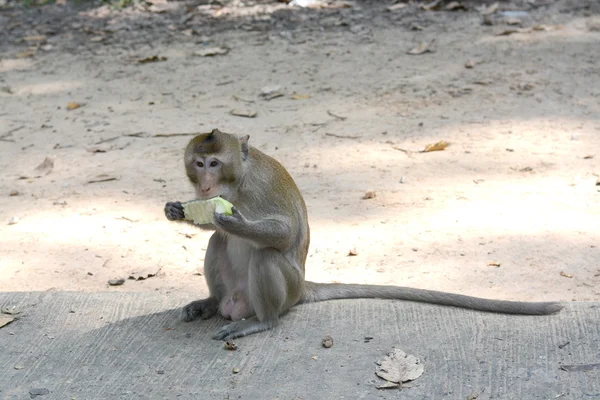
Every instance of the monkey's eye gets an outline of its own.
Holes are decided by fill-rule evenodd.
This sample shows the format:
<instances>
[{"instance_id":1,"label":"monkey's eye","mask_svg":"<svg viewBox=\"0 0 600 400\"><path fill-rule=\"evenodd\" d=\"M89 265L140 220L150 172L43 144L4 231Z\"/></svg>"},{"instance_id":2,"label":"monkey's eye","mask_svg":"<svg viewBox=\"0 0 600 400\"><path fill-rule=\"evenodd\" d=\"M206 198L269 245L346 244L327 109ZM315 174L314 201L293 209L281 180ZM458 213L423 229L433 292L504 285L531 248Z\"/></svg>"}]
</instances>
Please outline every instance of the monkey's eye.
<instances>
[{"instance_id":1,"label":"monkey's eye","mask_svg":"<svg viewBox=\"0 0 600 400\"><path fill-rule=\"evenodd\" d=\"M201 168L204 167L204 163L202 161L198 161L197 160L196 165Z\"/></svg>"},{"instance_id":2,"label":"monkey's eye","mask_svg":"<svg viewBox=\"0 0 600 400\"><path fill-rule=\"evenodd\" d=\"M212 161L210 164L211 167L216 167L218 164L218 162L216 161Z\"/></svg>"}]
</instances>

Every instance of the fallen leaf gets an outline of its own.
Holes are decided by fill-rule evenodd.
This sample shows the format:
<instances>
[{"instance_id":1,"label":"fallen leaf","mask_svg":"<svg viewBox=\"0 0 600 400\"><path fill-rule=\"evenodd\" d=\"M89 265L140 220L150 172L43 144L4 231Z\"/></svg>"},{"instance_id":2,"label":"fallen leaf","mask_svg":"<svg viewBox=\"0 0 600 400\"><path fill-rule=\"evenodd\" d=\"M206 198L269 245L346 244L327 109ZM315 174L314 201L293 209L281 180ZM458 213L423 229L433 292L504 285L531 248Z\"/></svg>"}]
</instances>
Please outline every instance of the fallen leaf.
<instances>
[{"instance_id":1,"label":"fallen leaf","mask_svg":"<svg viewBox=\"0 0 600 400\"><path fill-rule=\"evenodd\" d=\"M24 41L29 42L45 42L46 40L46 36L40 35L34 35L32 36L25 36L23 39Z\"/></svg>"},{"instance_id":2,"label":"fallen leaf","mask_svg":"<svg viewBox=\"0 0 600 400\"><path fill-rule=\"evenodd\" d=\"M499 9L499 5L498 2L496 2L485 8L481 11L481 14L484 15L490 15L494 13Z\"/></svg>"},{"instance_id":3,"label":"fallen leaf","mask_svg":"<svg viewBox=\"0 0 600 400\"><path fill-rule=\"evenodd\" d=\"M531 167L525 167L519 170L521 172L529 172L533 171L533 168Z\"/></svg>"},{"instance_id":4,"label":"fallen leaf","mask_svg":"<svg viewBox=\"0 0 600 400\"><path fill-rule=\"evenodd\" d=\"M448 11L455 11L462 10L466 11L467 9L467 7L463 4L459 2L455 1L452 1L445 6L444 9Z\"/></svg>"},{"instance_id":5,"label":"fallen leaf","mask_svg":"<svg viewBox=\"0 0 600 400\"><path fill-rule=\"evenodd\" d=\"M399 3L386 7L386 10L390 12L398 10L405 8L408 4L404 3Z\"/></svg>"},{"instance_id":6,"label":"fallen leaf","mask_svg":"<svg viewBox=\"0 0 600 400\"><path fill-rule=\"evenodd\" d=\"M249 118L253 118L257 116L257 112L255 111L239 109L232 109L230 112L232 115L237 116Z\"/></svg>"},{"instance_id":7,"label":"fallen leaf","mask_svg":"<svg viewBox=\"0 0 600 400\"><path fill-rule=\"evenodd\" d=\"M69 110L73 110L77 109L81 107L81 104L74 102L68 102L66 107L68 111Z\"/></svg>"},{"instance_id":8,"label":"fallen leaf","mask_svg":"<svg viewBox=\"0 0 600 400\"><path fill-rule=\"evenodd\" d=\"M441 5L444 0L435 0L427 4L421 4L420 6L423 10L430 11L431 11L442 8L441 7Z\"/></svg>"},{"instance_id":9,"label":"fallen leaf","mask_svg":"<svg viewBox=\"0 0 600 400\"><path fill-rule=\"evenodd\" d=\"M387 381L386 382L378 386L377 385L377 389L389 389L400 388L401 386L401 384Z\"/></svg>"},{"instance_id":10,"label":"fallen leaf","mask_svg":"<svg viewBox=\"0 0 600 400\"><path fill-rule=\"evenodd\" d=\"M210 57L220 55L226 55L230 50L229 48L223 47L207 47L199 50L194 51L193 55L197 56L206 57Z\"/></svg>"},{"instance_id":11,"label":"fallen leaf","mask_svg":"<svg viewBox=\"0 0 600 400\"><path fill-rule=\"evenodd\" d=\"M326 335L322 340L322 343L323 347L327 348L331 348L332 347L334 343L333 339L330 335Z\"/></svg>"},{"instance_id":12,"label":"fallen leaf","mask_svg":"<svg viewBox=\"0 0 600 400\"><path fill-rule=\"evenodd\" d=\"M121 178L118 176L111 175L105 174L100 174L95 177L96 178L89 179L87 183L96 183L112 181L118 180Z\"/></svg>"},{"instance_id":13,"label":"fallen leaf","mask_svg":"<svg viewBox=\"0 0 600 400\"><path fill-rule=\"evenodd\" d=\"M37 54L35 50L28 50L26 51L20 52L15 55L16 58L25 58L32 57Z\"/></svg>"},{"instance_id":14,"label":"fallen leaf","mask_svg":"<svg viewBox=\"0 0 600 400\"><path fill-rule=\"evenodd\" d=\"M495 262L490 262L486 265L491 266L500 267L501 265L501 263Z\"/></svg>"},{"instance_id":15,"label":"fallen leaf","mask_svg":"<svg viewBox=\"0 0 600 400\"><path fill-rule=\"evenodd\" d=\"M148 268L140 272L135 272L131 273L128 277L128 279L138 281L147 279L155 276L159 273L162 268L162 266L156 266L158 267Z\"/></svg>"},{"instance_id":16,"label":"fallen leaf","mask_svg":"<svg viewBox=\"0 0 600 400\"><path fill-rule=\"evenodd\" d=\"M363 199L372 199L376 197L376 192L374 191L368 190L362 198Z\"/></svg>"},{"instance_id":17,"label":"fallen leaf","mask_svg":"<svg viewBox=\"0 0 600 400\"><path fill-rule=\"evenodd\" d=\"M1 328L9 324L15 320L15 318L14 317L10 317L0 316L0 328Z\"/></svg>"},{"instance_id":18,"label":"fallen leaf","mask_svg":"<svg viewBox=\"0 0 600 400\"><path fill-rule=\"evenodd\" d=\"M355 249L357 248L353 248L349 250L348 256L357 256L358 254L357 250Z\"/></svg>"},{"instance_id":19,"label":"fallen leaf","mask_svg":"<svg viewBox=\"0 0 600 400\"><path fill-rule=\"evenodd\" d=\"M47 175L51 173L54 167L54 160L50 157L46 157L42 163L38 165L35 169L35 171L43 175Z\"/></svg>"},{"instance_id":20,"label":"fallen leaf","mask_svg":"<svg viewBox=\"0 0 600 400\"><path fill-rule=\"evenodd\" d=\"M291 97L292 100L306 100L311 98L311 95L307 94L293 94Z\"/></svg>"},{"instance_id":21,"label":"fallen leaf","mask_svg":"<svg viewBox=\"0 0 600 400\"><path fill-rule=\"evenodd\" d=\"M137 60L138 63L143 64L157 62L166 61L167 59L167 57L155 55L154 56L148 57L141 59Z\"/></svg>"},{"instance_id":22,"label":"fallen leaf","mask_svg":"<svg viewBox=\"0 0 600 400\"><path fill-rule=\"evenodd\" d=\"M426 152L441 151L448 147L449 143L445 141L439 141L433 144L429 144L420 152Z\"/></svg>"},{"instance_id":23,"label":"fallen leaf","mask_svg":"<svg viewBox=\"0 0 600 400\"><path fill-rule=\"evenodd\" d=\"M595 155L587 155L582 158L584 159L590 159L594 158Z\"/></svg>"},{"instance_id":24,"label":"fallen leaf","mask_svg":"<svg viewBox=\"0 0 600 400\"><path fill-rule=\"evenodd\" d=\"M562 272L561 270L560 275L567 278L573 278L573 275L571 274L565 273L563 270Z\"/></svg>"},{"instance_id":25,"label":"fallen leaf","mask_svg":"<svg viewBox=\"0 0 600 400\"><path fill-rule=\"evenodd\" d=\"M264 99L267 100L271 100L280 97L284 96L284 94L279 90L281 89L279 85L275 85L273 86L267 86L262 88L259 96Z\"/></svg>"},{"instance_id":26,"label":"fallen leaf","mask_svg":"<svg viewBox=\"0 0 600 400\"><path fill-rule=\"evenodd\" d=\"M50 393L49 389L45 388L35 388L30 390L29 389L29 393L31 398L35 398L37 396L42 396L46 395Z\"/></svg>"},{"instance_id":27,"label":"fallen leaf","mask_svg":"<svg viewBox=\"0 0 600 400\"><path fill-rule=\"evenodd\" d=\"M8 222L8 225L14 225L18 223L19 222L19 218L17 217L11 217Z\"/></svg>"},{"instance_id":28,"label":"fallen leaf","mask_svg":"<svg viewBox=\"0 0 600 400\"><path fill-rule=\"evenodd\" d=\"M234 351L238 349L237 345L232 341L227 341L224 343L224 347L226 350L233 351Z\"/></svg>"},{"instance_id":29,"label":"fallen leaf","mask_svg":"<svg viewBox=\"0 0 600 400\"><path fill-rule=\"evenodd\" d=\"M407 52L407 54L412 55L419 55L424 54L430 52L435 52L431 49L431 45L435 42L435 38L429 42L422 42L417 46L411 49Z\"/></svg>"},{"instance_id":30,"label":"fallen leaf","mask_svg":"<svg viewBox=\"0 0 600 400\"><path fill-rule=\"evenodd\" d=\"M413 355L408 355L399 349L395 349L385 357L377 362L376 375L382 378L389 382L401 384L403 382L415 380L421 376L424 371L424 367L420 362L420 360Z\"/></svg>"},{"instance_id":31,"label":"fallen leaf","mask_svg":"<svg viewBox=\"0 0 600 400\"><path fill-rule=\"evenodd\" d=\"M312 356L311 358L314 360L318 360L318 356Z\"/></svg>"},{"instance_id":32,"label":"fallen leaf","mask_svg":"<svg viewBox=\"0 0 600 400\"><path fill-rule=\"evenodd\" d=\"M474 68L474 62L472 60L468 60L465 64L465 68L470 69Z\"/></svg>"}]
</instances>

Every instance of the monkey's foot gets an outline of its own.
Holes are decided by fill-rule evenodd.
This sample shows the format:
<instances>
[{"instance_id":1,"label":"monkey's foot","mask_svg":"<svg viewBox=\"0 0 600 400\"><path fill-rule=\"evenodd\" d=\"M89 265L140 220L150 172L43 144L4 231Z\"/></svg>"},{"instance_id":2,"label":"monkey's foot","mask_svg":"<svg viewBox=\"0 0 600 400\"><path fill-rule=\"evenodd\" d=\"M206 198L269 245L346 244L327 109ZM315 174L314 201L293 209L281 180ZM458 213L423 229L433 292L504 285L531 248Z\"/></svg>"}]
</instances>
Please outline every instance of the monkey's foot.
<instances>
[{"instance_id":1,"label":"monkey's foot","mask_svg":"<svg viewBox=\"0 0 600 400\"><path fill-rule=\"evenodd\" d=\"M216 340L229 340L249 335L255 333L267 330L273 327L276 323L262 322L255 317L244 320L236 321L224 326L215 333L212 338Z\"/></svg>"},{"instance_id":2,"label":"monkey's foot","mask_svg":"<svg viewBox=\"0 0 600 400\"><path fill-rule=\"evenodd\" d=\"M189 322L198 318L204 319L208 319L216 315L218 308L218 302L213 298L209 298L201 300L194 301L182 308L181 314L181 319L186 322Z\"/></svg>"}]
</instances>

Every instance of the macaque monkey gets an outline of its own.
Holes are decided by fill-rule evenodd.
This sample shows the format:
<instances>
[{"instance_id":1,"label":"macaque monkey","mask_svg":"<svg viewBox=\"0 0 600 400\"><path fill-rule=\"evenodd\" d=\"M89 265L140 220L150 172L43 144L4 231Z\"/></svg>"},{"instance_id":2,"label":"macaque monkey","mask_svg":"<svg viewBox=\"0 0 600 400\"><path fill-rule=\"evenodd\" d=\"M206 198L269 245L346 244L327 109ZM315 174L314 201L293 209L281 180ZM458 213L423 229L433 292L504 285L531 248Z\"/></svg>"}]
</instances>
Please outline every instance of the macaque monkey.
<instances>
[{"instance_id":1,"label":"macaque monkey","mask_svg":"<svg viewBox=\"0 0 600 400\"><path fill-rule=\"evenodd\" d=\"M191 302L182 309L182 320L209 319L218 313L232 322L222 327L212 338L219 340L231 339L270 329L278 323L279 317L292 307L299 304L336 299L370 298L418 301L484 311L516 314L545 315L559 311L563 305L553 302L525 302L493 300L437 291L393 286L353 284L328 284L305 281L305 265L310 239L306 205L298 187L284 167L274 159L249 145L249 136L239 137L216 130L193 138L186 147L184 159L187 176L195 188L198 201L220 196L234 205L233 215L214 213L214 223L201 227L216 230L209 241L204 262L204 271L210 294L208 298ZM166 218L173 221L185 219L181 202L168 202L165 207Z\"/></svg>"}]
</instances>

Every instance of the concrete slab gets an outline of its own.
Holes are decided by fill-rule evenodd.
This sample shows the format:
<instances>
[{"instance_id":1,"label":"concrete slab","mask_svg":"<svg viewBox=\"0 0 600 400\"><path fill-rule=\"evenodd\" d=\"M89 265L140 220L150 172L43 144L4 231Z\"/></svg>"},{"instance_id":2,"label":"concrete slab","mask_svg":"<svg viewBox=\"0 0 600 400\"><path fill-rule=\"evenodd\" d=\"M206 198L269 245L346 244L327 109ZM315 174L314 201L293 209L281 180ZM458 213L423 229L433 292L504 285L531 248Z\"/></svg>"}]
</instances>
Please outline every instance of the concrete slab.
<instances>
[{"instance_id":1,"label":"concrete slab","mask_svg":"<svg viewBox=\"0 0 600 400\"><path fill-rule=\"evenodd\" d=\"M526 317L489 314L408 302L373 300L334 301L297 307L285 317L276 329L236 340L239 350L232 352L223 349L222 343L210 339L210 335L225 321L217 319L184 323L178 321L178 308L193 299L185 294L36 292L36 293L0 293L0 308L14 306L23 311L18 320L0 329L0 399L28 399L32 389L48 389L49 393L36 398L43 399L369 399L377 398L428 399L600 399L600 368L591 366L589 371L561 371L563 364L594 364L600 362L600 303L571 303L561 314L545 317ZM425 373L408 388L382 391L374 387L381 382L374 374L375 363L395 346L420 358L425 366ZM336 343L329 350L321 347L321 339L329 333Z\"/></svg>"}]
</instances>

